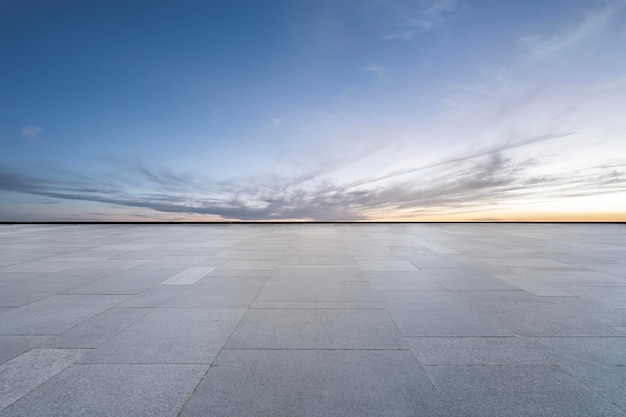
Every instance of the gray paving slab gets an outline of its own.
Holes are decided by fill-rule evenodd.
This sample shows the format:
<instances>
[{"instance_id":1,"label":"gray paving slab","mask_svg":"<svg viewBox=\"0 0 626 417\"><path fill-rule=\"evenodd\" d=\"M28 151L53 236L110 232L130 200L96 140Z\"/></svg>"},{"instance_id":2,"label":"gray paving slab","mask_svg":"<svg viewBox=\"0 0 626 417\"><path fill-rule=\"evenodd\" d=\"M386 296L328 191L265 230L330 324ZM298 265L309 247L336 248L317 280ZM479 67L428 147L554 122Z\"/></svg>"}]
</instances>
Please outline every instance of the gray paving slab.
<instances>
[{"instance_id":1,"label":"gray paving slab","mask_svg":"<svg viewBox=\"0 0 626 417\"><path fill-rule=\"evenodd\" d=\"M324 256L302 255L285 255L280 258L279 265L289 265L293 266L302 265L333 265L356 266L357 264L355 259L352 255L346 256Z\"/></svg>"},{"instance_id":2,"label":"gray paving slab","mask_svg":"<svg viewBox=\"0 0 626 417\"><path fill-rule=\"evenodd\" d=\"M613 366L601 365L585 361L575 360L567 361L562 359L559 366L567 372L610 401L623 411L626 412L626 380L626 372L623 366Z\"/></svg>"},{"instance_id":3,"label":"gray paving slab","mask_svg":"<svg viewBox=\"0 0 626 417\"><path fill-rule=\"evenodd\" d=\"M422 272L439 283L446 288L453 291L486 290L492 291L499 290L514 290L518 289L510 284L497 278L471 268L422 268Z\"/></svg>"},{"instance_id":4,"label":"gray paving slab","mask_svg":"<svg viewBox=\"0 0 626 417\"><path fill-rule=\"evenodd\" d=\"M566 297L573 296L573 294L564 289L548 284L544 281L525 277L514 273L509 273L505 274L494 274L493 276L518 288L538 296L553 296Z\"/></svg>"},{"instance_id":5,"label":"gray paving slab","mask_svg":"<svg viewBox=\"0 0 626 417\"><path fill-rule=\"evenodd\" d=\"M369 272L364 275L371 284L372 289L382 291L443 291L446 289L434 279L428 277L423 271L380 271L378 272Z\"/></svg>"},{"instance_id":6,"label":"gray paving slab","mask_svg":"<svg viewBox=\"0 0 626 417\"><path fill-rule=\"evenodd\" d=\"M626 264L622 263L614 263L605 261L605 254L602 254L598 262L590 263L585 263L577 264L577 266L593 271L601 272L607 274L622 278L626 278ZM623 252L623 245L621 249ZM623 260L623 256L621 259Z\"/></svg>"},{"instance_id":7,"label":"gray paving slab","mask_svg":"<svg viewBox=\"0 0 626 417\"><path fill-rule=\"evenodd\" d=\"M34 416L49 417L84 417L105 416L128 417L169 417L176 416L206 371L208 365L130 365L126 364L108 365L89 364L72 366L40 386L2 412L2 417L30 417Z\"/></svg>"},{"instance_id":8,"label":"gray paving slab","mask_svg":"<svg viewBox=\"0 0 626 417\"><path fill-rule=\"evenodd\" d=\"M72 364L84 354L83 350L55 349L33 349L1 365L0 366L0 411L6 408L38 386Z\"/></svg>"},{"instance_id":9,"label":"gray paving slab","mask_svg":"<svg viewBox=\"0 0 626 417\"><path fill-rule=\"evenodd\" d=\"M415 266L405 260L387 259L359 259L357 262L363 271L371 272L372 271L416 271Z\"/></svg>"},{"instance_id":10,"label":"gray paving slab","mask_svg":"<svg viewBox=\"0 0 626 417\"><path fill-rule=\"evenodd\" d=\"M378 309L360 310L346 309L250 309L246 314L228 341L226 348L287 349L407 349L406 344L386 311Z\"/></svg>"},{"instance_id":11,"label":"gray paving slab","mask_svg":"<svg viewBox=\"0 0 626 417\"><path fill-rule=\"evenodd\" d=\"M278 280L293 280L300 281L304 280L325 281L367 281L367 278L361 269L356 266L337 266L333 265L329 266L282 266L278 265L271 273L270 278Z\"/></svg>"},{"instance_id":12,"label":"gray paving slab","mask_svg":"<svg viewBox=\"0 0 626 417\"><path fill-rule=\"evenodd\" d=\"M153 309L145 308L111 308L72 328L53 338L46 341L44 346L58 348L85 348L83 349L95 348L107 341L123 330L150 313Z\"/></svg>"},{"instance_id":13,"label":"gray paving slab","mask_svg":"<svg viewBox=\"0 0 626 417\"><path fill-rule=\"evenodd\" d=\"M21 387L27 379L34 385L0 415L177 415L210 364L215 363L182 415L385 415L533 415L618 415L626 409L625 345L626 225L486 224L235 224L231 225L34 225L0 226L0 363L23 363L19 371L8 375L7 387ZM89 353L48 379L38 380L38 363L57 369L59 351L89 348ZM435 390L420 365L424 365L439 390Z\"/></svg>"},{"instance_id":14,"label":"gray paving slab","mask_svg":"<svg viewBox=\"0 0 626 417\"><path fill-rule=\"evenodd\" d=\"M164 286L156 285L138 294L130 296L128 299L118 305L117 307L132 308L155 308L161 306L184 290L189 288L188 286L174 285L166 285Z\"/></svg>"},{"instance_id":15,"label":"gray paving slab","mask_svg":"<svg viewBox=\"0 0 626 417\"><path fill-rule=\"evenodd\" d=\"M184 268L170 269L141 269L133 268L126 270L113 272L104 277L66 291L69 294L137 294L171 277L182 270Z\"/></svg>"},{"instance_id":16,"label":"gray paving slab","mask_svg":"<svg viewBox=\"0 0 626 417\"><path fill-rule=\"evenodd\" d=\"M324 302L365 302L378 301L377 296L368 282L358 281L332 281L304 280L295 281L293 280L269 280L262 289L257 298L258 301L291 301Z\"/></svg>"},{"instance_id":17,"label":"gray paving slab","mask_svg":"<svg viewBox=\"0 0 626 417\"><path fill-rule=\"evenodd\" d=\"M626 337L618 336L620 337L549 337L535 338L535 340L545 346L545 349L553 353L559 360L566 361L578 361L603 366L622 366L626 367Z\"/></svg>"},{"instance_id":18,"label":"gray paving slab","mask_svg":"<svg viewBox=\"0 0 626 417\"><path fill-rule=\"evenodd\" d=\"M18 356L34 347L40 347L52 336L39 336L17 335L0 335L0 364L1 364Z\"/></svg>"},{"instance_id":19,"label":"gray paving slab","mask_svg":"<svg viewBox=\"0 0 626 417\"><path fill-rule=\"evenodd\" d=\"M41 277L43 275L47 275L51 273L41 272L0 272L0 287L3 287L12 284L29 280L35 278Z\"/></svg>"},{"instance_id":20,"label":"gray paving slab","mask_svg":"<svg viewBox=\"0 0 626 417\"><path fill-rule=\"evenodd\" d=\"M57 335L124 301L128 296L110 295L55 295L34 303L15 309L0 316L0 334Z\"/></svg>"},{"instance_id":21,"label":"gray paving slab","mask_svg":"<svg viewBox=\"0 0 626 417\"><path fill-rule=\"evenodd\" d=\"M209 273L215 269L214 267L189 267L167 279L161 282L160 285L190 285L195 283Z\"/></svg>"},{"instance_id":22,"label":"gray paving slab","mask_svg":"<svg viewBox=\"0 0 626 417\"><path fill-rule=\"evenodd\" d=\"M452 409L451 415L484 417L497 416L529 416L546 417L550 416L591 417L625 416L625 414L611 402L557 366L514 365L504 366L425 366L426 372Z\"/></svg>"},{"instance_id":23,"label":"gray paving slab","mask_svg":"<svg viewBox=\"0 0 626 417\"><path fill-rule=\"evenodd\" d=\"M181 415L187 417L204 415L217 416L273 416L277 417L306 416L410 416L422 415L433 416L448 416L439 396L408 351L370 350L223 350Z\"/></svg>"},{"instance_id":24,"label":"gray paving slab","mask_svg":"<svg viewBox=\"0 0 626 417\"><path fill-rule=\"evenodd\" d=\"M71 270L54 273L47 273L31 279L20 281L2 288L0 292L0 306L12 306L19 307L43 299L52 295L58 294L86 284L108 275L111 271Z\"/></svg>"},{"instance_id":25,"label":"gray paving slab","mask_svg":"<svg viewBox=\"0 0 626 417\"><path fill-rule=\"evenodd\" d=\"M513 336L511 330L499 324L491 318L477 311L457 296L451 292L395 291L381 292L381 298L392 318L404 336Z\"/></svg>"},{"instance_id":26,"label":"gray paving slab","mask_svg":"<svg viewBox=\"0 0 626 417\"><path fill-rule=\"evenodd\" d=\"M217 269L224 270L271 270L279 263L275 260L243 260L229 260Z\"/></svg>"},{"instance_id":27,"label":"gray paving slab","mask_svg":"<svg viewBox=\"0 0 626 417\"><path fill-rule=\"evenodd\" d=\"M580 297L589 299L613 309L626 309L626 286L622 287L614 286L616 287L588 287L572 287L567 290Z\"/></svg>"},{"instance_id":28,"label":"gray paving slab","mask_svg":"<svg viewBox=\"0 0 626 417\"><path fill-rule=\"evenodd\" d=\"M421 364L426 365L554 365L559 363L555 353L540 342L534 338L512 337L411 337L405 339Z\"/></svg>"},{"instance_id":29,"label":"gray paving slab","mask_svg":"<svg viewBox=\"0 0 626 417\"><path fill-rule=\"evenodd\" d=\"M202 286L196 285L188 288L175 296L163 304L162 307L171 308L227 308L244 309L249 307L258 295L260 288L218 288L211 286Z\"/></svg>"},{"instance_id":30,"label":"gray paving slab","mask_svg":"<svg viewBox=\"0 0 626 417\"><path fill-rule=\"evenodd\" d=\"M230 336L245 310L227 309L177 309L161 308L155 310L102 345L83 358L82 363L139 363L148 364L152 363L183 364L210 364Z\"/></svg>"},{"instance_id":31,"label":"gray paving slab","mask_svg":"<svg viewBox=\"0 0 626 417\"><path fill-rule=\"evenodd\" d=\"M274 309L383 309L385 308L383 304L379 302L343 302L333 301L321 302L309 301L311 302L303 301L297 301L293 302L289 301L279 302L254 301L250 306L250 308L255 309L267 308Z\"/></svg>"}]
</instances>

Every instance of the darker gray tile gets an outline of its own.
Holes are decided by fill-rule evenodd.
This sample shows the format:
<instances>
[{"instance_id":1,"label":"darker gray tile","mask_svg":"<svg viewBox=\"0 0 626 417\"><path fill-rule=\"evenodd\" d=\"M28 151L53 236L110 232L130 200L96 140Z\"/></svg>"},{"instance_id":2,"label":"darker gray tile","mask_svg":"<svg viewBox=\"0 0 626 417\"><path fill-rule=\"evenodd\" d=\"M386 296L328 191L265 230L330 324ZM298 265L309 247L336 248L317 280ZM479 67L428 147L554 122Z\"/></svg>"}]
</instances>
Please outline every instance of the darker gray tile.
<instances>
[{"instance_id":1,"label":"darker gray tile","mask_svg":"<svg viewBox=\"0 0 626 417\"><path fill-rule=\"evenodd\" d=\"M334 301L343 302L361 302L378 301L376 296L368 282L354 281L350 282L344 281L334 281L302 280L298 281L292 280L269 280L262 289L257 298L258 301L309 301L330 302Z\"/></svg>"},{"instance_id":2,"label":"darker gray tile","mask_svg":"<svg viewBox=\"0 0 626 417\"><path fill-rule=\"evenodd\" d=\"M253 309L248 311L228 341L226 348L273 348L296 349L395 349L407 347L393 322L385 310L323 309Z\"/></svg>"},{"instance_id":3,"label":"darker gray tile","mask_svg":"<svg viewBox=\"0 0 626 417\"><path fill-rule=\"evenodd\" d=\"M45 344L46 347L62 348L96 348L151 312L153 309L125 308L112 308L80 324L49 340Z\"/></svg>"},{"instance_id":4,"label":"darker gray tile","mask_svg":"<svg viewBox=\"0 0 626 417\"><path fill-rule=\"evenodd\" d=\"M67 291L67 293L76 294L137 294L171 277L182 270L184 268L176 269L160 269L156 270L148 269L133 269L117 271L105 277Z\"/></svg>"},{"instance_id":5,"label":"darker gray tile","mask_svg":"<svg viewBox=\"0 0 626 417\"><path fill-rule=\"evenodd\" d=\"M510 337L413 337L405 339L422 365L534 365L541 364L552 365L558 363L553 353L542 344L532 338Z\"/></svg>"},{"instance_id":6,"label":"darker gray tile","mask_svg":"<svg viewBox=\"0 0 626 417\"><path fill-rule=\"evenodd\" d=\"M591 417L625 416L623 412L606 399L567 373L557 366L544 366L518 365L516 366L425 366L426 371L439 391L453 410L451 414L455 416L467 416L488 417L492 416Z\"/></svg>"},{"instance_id":7,"label":"darker gray tile","mask_svg":"<svg viewBox=\"0 0 626 417\"><path fill-rule=\"evenodd\" d=\"M50 336L39 336L17 335L0 335L0 364L12 359L34 347L39 347L43 345L46 340L50 339Z\"/></svg>"},{"instance_id":8,"label":"darker gray tile","mask_svg":"<svg viewBox=\"0 0 626 417\"><path fill-rule=\"evenodd\" d=\"M408 351L298 350L224 350L201 383L183 413L183 417L206 415L216 416L290 416L360 416L444 416L448 415L437 393Z\"/></svg>"},{"instance_id":9,"label":"darker gray tile","mask_svg":"<svg viewBox=\"0 0 626 417\"><path fill-rule=\"evenodd\" d=\"M230 335L243 314L244 310L224 309L177 309L161 308L154 311L117 335L85 357L81 362L90 363L194 363L210 364Z\"/></svg>"},{"instance_id":10,"label":"darker gray tile","mask_svg":"<svg viewBox=\"0 0 626 417\"><path fill-rule=\"evenodd\" d=\"M432 268L428 269L421 269L427 276L433 279L448 289L453 291L484 290L515 290L519 289L508 283L486 274L470 268Z\"/></svg>"},{"instance_id":11,"label":"darker gray tile","mask_svg":"<svg viewBox=\"0 0 626 417\"><path fill-rule=\"evenodd\" d=\"M512 332L487 316L478 312L451 292L429 292L393 292L381 292L381 298L394 321L404 336L512 336Z\"/></svg>"},{"instance_id":12,"label":"darker gray tile","mask_svg":"<svg viewBox=\"0 0 626 417\"><path fill-rule=\"evenodd\" d=\"M124 301L128 297L116 295L56 295L35 303L24 306L13 310L0 316L0 334L17 334L50 335L59 334Z\"/></svg>"}]
</instances>

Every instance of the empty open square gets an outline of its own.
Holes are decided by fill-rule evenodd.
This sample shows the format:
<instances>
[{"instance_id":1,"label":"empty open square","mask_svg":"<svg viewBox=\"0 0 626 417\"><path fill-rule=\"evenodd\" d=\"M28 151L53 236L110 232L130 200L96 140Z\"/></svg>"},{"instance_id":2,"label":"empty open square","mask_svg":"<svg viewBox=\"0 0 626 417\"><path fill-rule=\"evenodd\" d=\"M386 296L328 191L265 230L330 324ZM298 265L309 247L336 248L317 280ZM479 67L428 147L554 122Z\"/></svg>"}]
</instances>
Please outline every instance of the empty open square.
<instances>
[{"instance_id":1,"label":"empty open square","mask_svg":"<svg viewBox=\"0 0 626 417\"><path fill-rule=\"evenodd\" d=\"M77 225L1 225L0 233L0 416L149 416L153 417L262 416L515 416L626 416L626 224L329 224Z\"/></svg>"}]
</instances>

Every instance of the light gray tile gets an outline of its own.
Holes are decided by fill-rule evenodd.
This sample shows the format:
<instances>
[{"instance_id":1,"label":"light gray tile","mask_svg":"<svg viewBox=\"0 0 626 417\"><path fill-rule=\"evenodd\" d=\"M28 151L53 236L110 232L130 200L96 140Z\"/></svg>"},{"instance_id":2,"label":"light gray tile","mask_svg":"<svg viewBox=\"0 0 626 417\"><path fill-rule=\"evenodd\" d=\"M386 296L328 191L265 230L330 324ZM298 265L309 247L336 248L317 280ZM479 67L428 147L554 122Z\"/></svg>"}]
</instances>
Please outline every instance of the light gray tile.
<instances>
[{"instance_id":1,"label":"light gray tile","mask_svg":"<svg viewBox=\"0 0 626 417\"><path fill-rule=\"evenodd\" d=\"M2 416L81 417L105 416L128 417L175 417L195 387L205 373L208 365L110 365L75 365L67 369L16 402L3 412Z\"/></svg>"},{"instance_id":2,"label":"light gray tile","mask_svg":"<svg viewBox=\"0 0 626 417\"><path fill-rule=\"evenodd\" d=\"M408 351L398 351L308 350L304 351L224 350L199 386L183 413L183 417L206 415L216 416L312 416L409 416L424 415L436 417L448 415L438 395Z\"/></svg>"},{"instance_id":3,"label":"light gray tile","mask_svg":"<svg viewBox=\"0 0 626 417\"><path fill-rule=\"evenodd\" d=\"M160 285L189 285L193 284L209 273L216 268L210 267L190 267L180 272L160 283Z\"/></svg>"},{"instance_id":4,"label":"light gray tile","mask_svg":"<svg viewBox=\"0 0 626 417\"><path fill-rule=\"evenodd\" d=\"M83 355L85 351L79 350L57 349L33 349L1 365L0 366L0 374L1 378L0 387L0 411L4 409L44 382L60 372L69 366Z\"/></svg>"}]
</instances>

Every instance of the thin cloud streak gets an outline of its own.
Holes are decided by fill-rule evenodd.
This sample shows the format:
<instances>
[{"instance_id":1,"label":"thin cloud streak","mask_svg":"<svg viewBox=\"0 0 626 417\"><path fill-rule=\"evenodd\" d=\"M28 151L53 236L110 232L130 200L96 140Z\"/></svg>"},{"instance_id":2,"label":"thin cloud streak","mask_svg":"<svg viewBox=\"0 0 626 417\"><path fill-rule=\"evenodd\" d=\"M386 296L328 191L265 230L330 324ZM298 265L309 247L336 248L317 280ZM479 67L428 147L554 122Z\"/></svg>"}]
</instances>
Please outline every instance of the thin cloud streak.
<instances>
[{"instance_id":1,"label":"thin cloud streak","mask_svg":"<svg viewBox=\"0 0 626 417\"><path fill-rule=\"evenodd\" d=\"M540 35L527 35L519 38L518 43L523 47L527 49L534 55L538 57L548 57L554 55L560 51L573 46L592 35L606 25L613 16L623 8L626 4L625 0L610 1L604 8L588 11L586 12L583 19L575 26L569 28L560 34L549 37L545 37Z\"/></svg>"},{"instance_id":2,"label":"thin cloud streak","mask_svg":"<svg viewBox=\"0 0 626 417\"><path fill-rule=\"evenodd\" d=\"M623 192L626 188L625 161L615 161L560 175L533 176L530 169L541 164L541 158L514 160L506 155L506 151L520 146L566 136L553 134L509 143L445 160L439 163L419 167L384 177L396 180L373 184L383 178L360 183L369 187L356 187L354 183L344 184L328 179L327 173L337 167L329 167L297 177L275 176L221 180L200 179L190 174L182 175L148 167L138 162L127 163L116 174L100 177L82 177L75 180L31 177L0 166L0 190L23 193L47 198L89 201L132 208L147 209L169 214L210 216L218 220L293 220L344 221L374 220L391 216L402 217L430 214L470 213L525 200L548 200ZM417 177L408 174L420 173Z\"/></svg>"}]
</instances>

